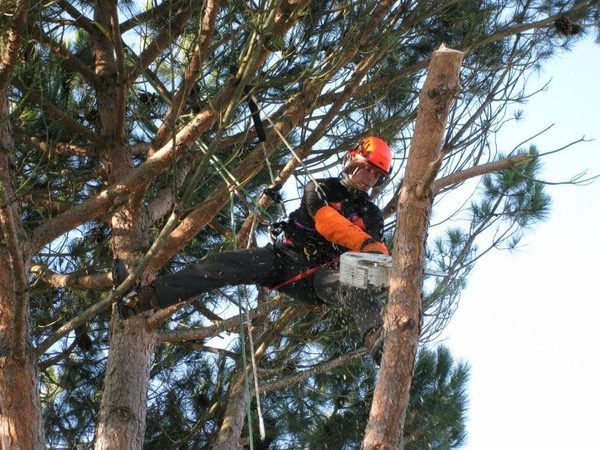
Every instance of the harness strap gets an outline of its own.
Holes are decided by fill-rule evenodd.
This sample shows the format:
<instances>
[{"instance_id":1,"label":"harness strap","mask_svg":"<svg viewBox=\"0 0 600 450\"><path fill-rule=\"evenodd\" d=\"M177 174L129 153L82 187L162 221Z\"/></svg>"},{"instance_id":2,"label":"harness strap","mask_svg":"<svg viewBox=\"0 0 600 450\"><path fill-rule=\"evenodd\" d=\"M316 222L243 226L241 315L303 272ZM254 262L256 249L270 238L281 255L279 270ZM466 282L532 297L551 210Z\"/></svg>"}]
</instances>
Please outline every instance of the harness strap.
<instances>
[{"instance_id":1,"label":"harness strap","mask_svg":"<svg viewBox=\"0 0 600 450\"><path fill-rule=\"evenodd\" d=\"M304 271L299 273L287 280L286 280L279 284L273 287L268 288L272 290L277 290L289 284L291 284L309 276L315 272L322 268L330 265L336 261L334 260L327 262L310 268Z\"/></svg>"}]
</instances>

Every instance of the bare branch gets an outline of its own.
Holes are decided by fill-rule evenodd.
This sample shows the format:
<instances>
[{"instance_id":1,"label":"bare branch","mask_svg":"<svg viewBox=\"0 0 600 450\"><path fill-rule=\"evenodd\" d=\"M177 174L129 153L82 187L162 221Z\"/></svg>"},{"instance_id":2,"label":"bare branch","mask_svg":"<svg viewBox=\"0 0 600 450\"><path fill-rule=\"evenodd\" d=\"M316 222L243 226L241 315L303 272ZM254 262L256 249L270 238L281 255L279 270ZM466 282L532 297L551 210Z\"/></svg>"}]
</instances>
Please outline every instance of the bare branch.
<instances>
[{"instance_id":1,"label":"bare branch","mask_svg":"<svg viewBox=\"0 0 600 450\"><path fill-rule=\"evenodd\" d=\"M31 267L30 271L38 277L42 281L53 287L60 288L67 288L77 290L100 289L106 289L112 287L112 274L109 273L93 275L82 275L77 273L67 274L60 274L53 271L44 266L35 264Z\"/></svg>"},{"instance_id":2,"label":"bare branch","mask_svg":"<svg viewBox=\"0 0 600 450\"><path fill-rule=\"evenodd\" d=\"M238 315L220 322L216 322L210 326L197 329L188 329L176 331L171 331L159 333L157 337L157 341L172 343L203 339L217 335L225 331L234 330L239 328L240 323ZM252 320L259 317L264 316L277 309L281 308L286 303L281 298L275 299L261 304L249 312Z\"/></svg>"},{"instance_id":3,"label":"bare branch","mask_svg":"<svg viewBox=\"0 0 600 450\"><path fill-rule=\"evenodd\" d=\"M535 22L529 23L523 23L509 27L502 28L488 37L476 43L476 47L481 47L495 41L501 40L509 36L516 35L529 30L546 27L553 25L558 18L566 14L574 14L587 9L593 4L595 0L591 0L589 1L584 1L577 4L571 9L567 11L563 11L557 14Z\"/></svg>"},{"instance_id":4,"label":"bare branch","mask_svg":"<svg viewBox=\"0 0 600 450\"><path fill-rule=\"evenodd\" d=\"M535 155L517 155L519 156L510 157L499 161L478 165L464 171L455 173L437 180L433 184L433 191L436 193L450 186L481 175L510 169L535 159Z\"/></svg>"},{"instance_id":5,"label":"bare branch","mask_svg":"<svg viewBox=\"0 0 600 450\"><path fill-rule=\"evenodd\" d=\"M310 369L301 371L292 375L277 380L262 384L258 387L261 394L265 394L276 390L288 388L316 375L327 372L331 370L342 366L357 358L364 356L366 351L365 349L360 349L346 354L329 361L320 364Z\"/></svg>"}]
</instances>

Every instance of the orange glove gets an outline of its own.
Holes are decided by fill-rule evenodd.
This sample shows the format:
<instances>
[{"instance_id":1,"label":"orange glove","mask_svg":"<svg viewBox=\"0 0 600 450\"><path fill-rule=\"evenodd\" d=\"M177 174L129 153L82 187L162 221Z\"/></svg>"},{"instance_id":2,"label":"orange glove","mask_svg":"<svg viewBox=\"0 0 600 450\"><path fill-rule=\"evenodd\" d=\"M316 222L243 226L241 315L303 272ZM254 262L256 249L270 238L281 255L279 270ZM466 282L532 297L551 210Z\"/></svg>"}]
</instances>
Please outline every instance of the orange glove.
<instances>
[{"instance_id":1,"label":"orange glove","mask_svg":"<svg viewBox=\"0 0 600 450\"><path fill-rule=\"evenodd\" d=\"M369 241L365 241L362 245L360 251L367 253L377 253L382 254L387 256L389 254L387 247L383 243L379 241L375 241L371 238Z\"/></svg>"},{"instance_id":2,"label":"orange glove","mask_svg":"<svg viewBox=\"0 0 600 450\"><path fill-rule=\"evenodd\" d=\"M362 247L366 241L373 242L372 237L346 218L331 206L326 205L317 210L314 217L316 231L331 242L347 248L352 251L361 251Z\"/></svg>"}]
</instances>

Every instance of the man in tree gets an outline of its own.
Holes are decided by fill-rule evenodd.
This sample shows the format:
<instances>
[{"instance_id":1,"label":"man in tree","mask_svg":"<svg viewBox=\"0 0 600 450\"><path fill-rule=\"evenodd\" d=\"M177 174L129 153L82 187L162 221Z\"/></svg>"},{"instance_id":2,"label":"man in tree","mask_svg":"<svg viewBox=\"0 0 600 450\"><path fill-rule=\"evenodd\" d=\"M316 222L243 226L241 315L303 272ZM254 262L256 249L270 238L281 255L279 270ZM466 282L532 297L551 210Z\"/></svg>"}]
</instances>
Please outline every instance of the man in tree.
<instances>
[{"instance_id":1,"label":"man in tree","mask_svg":"<svg viewBox=\"0 0 600 450\"><path fill-rule=\"evenodd\" d=\"M378 253L387 255L388 251L382 240L384 220L380 209L369 200L369 191L384 177L390 174L392 156L388 144L378 137L370 136L361 140L359 144L345 155L341 177L311 180L305 187L300 207L290 214L289 220L283 224L283 238L264 247L215 254L176 273L157 278L149 285L137 288L119 300L119 311L123 319L147 310L162 308L187 300L204 292L229 285L255 284L280 291L301 302L311 305L344 305L349 308L362 335L364 344L376 363L380 362L382 347L382 322L377 294L368 290L344 286L339 282L338 257L346 251ZM123 275L115 274L115 280L123 280Z\"/></svg>"}]
</instances>

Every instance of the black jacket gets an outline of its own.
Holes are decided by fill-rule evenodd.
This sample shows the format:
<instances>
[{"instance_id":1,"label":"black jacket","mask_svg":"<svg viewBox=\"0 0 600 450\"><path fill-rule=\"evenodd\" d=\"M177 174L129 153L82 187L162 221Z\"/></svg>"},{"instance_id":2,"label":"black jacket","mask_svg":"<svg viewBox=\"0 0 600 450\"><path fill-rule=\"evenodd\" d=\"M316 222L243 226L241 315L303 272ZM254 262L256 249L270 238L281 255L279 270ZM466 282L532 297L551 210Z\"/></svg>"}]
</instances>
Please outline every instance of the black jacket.
<instances>
[{"instance_id":1,"label":"black jacket","mask_svg":"<svg viewBox=\"0 0 600 450\"><path fill-rule=\"evenodd\" d=\"M327 178L309 182L305 187L302 200L299 208L291 213L285 228L285 243L305 255L314 263L328 262L349 250L329 242L316 231L313 217L318 209L326 205L333 207L345 217L361 228L374 239L380 241L382 240L384 220L380 209L370 201L366 193L346 187L339 178Z\"/></svg>"}]
</instances>

